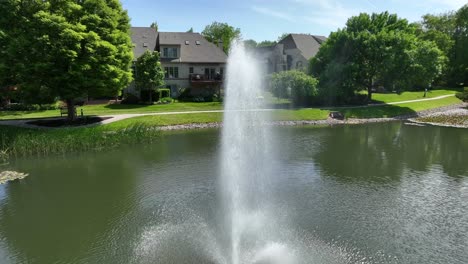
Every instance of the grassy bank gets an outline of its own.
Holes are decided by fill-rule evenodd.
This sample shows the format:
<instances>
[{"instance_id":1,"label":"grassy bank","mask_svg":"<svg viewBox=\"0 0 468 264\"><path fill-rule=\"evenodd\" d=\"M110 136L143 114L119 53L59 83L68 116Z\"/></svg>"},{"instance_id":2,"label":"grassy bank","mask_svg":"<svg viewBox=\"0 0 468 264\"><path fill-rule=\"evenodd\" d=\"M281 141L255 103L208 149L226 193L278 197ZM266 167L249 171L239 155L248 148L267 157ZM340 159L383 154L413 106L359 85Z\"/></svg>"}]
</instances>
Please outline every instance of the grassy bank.
<instances>
[{"instance_id":1,"label":"grassy bank","mask_svg":"<svg viewBox=\"0 0 468 264\"><path fill-rule=\"evenodd\" d=\"M461 103L461 101L454 96L436 100L417 102L400 104L369 107L357 108L346 108L334 109L337 111L343 112L346 118L382 118L413 114L420 111Z\"/></svg>"},{"instance_id":2,"label":"grassy bank","mask_svg":"<svg viewBox=\"0 0 468 264\"><path fill-rule=\"evenodd\" d=\"M64 154L72 152L89 151L96 151L119 147L125 145L130 145L146 143L156 141L160 132L152 128L162 126L197 123L205 123L222 122L223 113L200 113L198 114L182 114L146 116L127 119L106 125L89 128L68 128L48 130L42 129L29 129L4 126L0 126L0 161L13 157L36 156L44 156L54 154ZM346 118L378 118L412 114L424 110L461 103L455 96L436 100L401 104L359 108L345 108L333 109L344 113ZM314 108L304 108L306 109L276 110L271 112L272 119L278 121L323 120L327 118L330 110Z\"/></svg>"},{"instance_id":3,"label":"grassy bank","mask_svg":"<svg viewBox=\"0 0 468 264\"><path fill-rule=\"evenodd\" d=\"M35 156L45 156L55 154L64 154L83 151L97 151L114 148L126 145L130 145L144 143L151 143L158 138L160 132L144 124L135 122L123 129L113 129L107 126L88 128L73 128L49 130L37 129L29 129L4 126L0 126L0 159L5 159L14 157Z\"/></svg>"}]
</instances>

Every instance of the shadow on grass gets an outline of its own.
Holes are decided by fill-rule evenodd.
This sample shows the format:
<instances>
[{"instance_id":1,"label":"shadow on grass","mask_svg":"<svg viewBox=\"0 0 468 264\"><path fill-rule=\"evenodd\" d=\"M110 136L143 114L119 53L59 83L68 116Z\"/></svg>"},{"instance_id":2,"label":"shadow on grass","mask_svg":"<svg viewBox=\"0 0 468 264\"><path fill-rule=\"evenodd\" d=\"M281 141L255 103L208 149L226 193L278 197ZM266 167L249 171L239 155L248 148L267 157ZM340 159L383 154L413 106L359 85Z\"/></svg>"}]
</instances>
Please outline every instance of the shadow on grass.
<instances>
[{"instance_id":1,"label":"shadow on grass","mask_svg":"<svg viewBox=\"0 0 468 264\"><path fill-rule=\"evenodd\" d=\"M385 105L381 106L375 106L356 108L342 108L330 109L333 111L338 111L344 114L345 118L386 118L402 116L416 116L417 112L410 108L401 106L393 105Z\"/></svg>"},{"instance_id":2,"label":"shadow on grass","mask_svg":"<svg viewBox=\"0 0 468 264\"><path fill-rule=\"evenodd\" d=\"M154 105L135 104L109 104L105 106L104 107L104 108L116 110L137 109L139 109L154 106Z\"/></svg>"}]
</instances>

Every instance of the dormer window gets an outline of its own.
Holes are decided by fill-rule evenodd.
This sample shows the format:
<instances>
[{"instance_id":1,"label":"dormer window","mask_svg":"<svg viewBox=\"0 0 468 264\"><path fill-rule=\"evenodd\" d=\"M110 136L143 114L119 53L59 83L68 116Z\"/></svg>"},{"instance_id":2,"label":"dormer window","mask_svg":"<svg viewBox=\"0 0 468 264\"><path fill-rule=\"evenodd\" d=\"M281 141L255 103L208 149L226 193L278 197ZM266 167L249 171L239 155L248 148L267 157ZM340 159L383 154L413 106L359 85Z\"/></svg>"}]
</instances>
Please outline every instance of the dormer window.
<instances>
[{"instance_id":1,"label":"dormer window","mask_svg":"<svg viewBox=\"0 0 468 264\"><path fill-rule=\"evenodd\" d=\"M185 45L189 45L190 43L191 42L187 40L186 42L185 40Z\"/></svg>"},{"instance_id":2,"label":"dormer window","mask_svg":"<svg viewBox=\"0 0 468 264\"><path fill-rule=\"evenodd\" d=\"M178 48L174 47L164 47L162 53L164 58L178 58Z\"/></svg>"},{"instance_id":3,"label":"dormer window","mask_svg":"<svg viewBox=\"0 0 468 264\"><path fill-rule=\"evenodd\" d=\"M201 42L197 40L196 43L196 45L201 45Z\"/></svg>"},{"instance_id":4,"label":"dormer window","mask_svg":"<svg viewBox=\"0 0 468 264\"><path fill-rule=\"evenodd\" d=\"M143 43L143 47L148 47L148 43Z\"/></svg>"}]
</instances>

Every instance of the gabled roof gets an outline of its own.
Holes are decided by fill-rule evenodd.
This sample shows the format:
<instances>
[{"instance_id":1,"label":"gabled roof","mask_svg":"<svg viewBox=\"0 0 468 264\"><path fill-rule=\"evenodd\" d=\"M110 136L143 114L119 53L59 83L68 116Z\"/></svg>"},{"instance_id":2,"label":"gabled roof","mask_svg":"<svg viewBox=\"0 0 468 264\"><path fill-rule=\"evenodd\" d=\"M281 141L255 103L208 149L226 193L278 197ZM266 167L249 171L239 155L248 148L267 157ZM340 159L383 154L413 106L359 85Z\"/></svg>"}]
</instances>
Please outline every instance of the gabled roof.
<instances>
[{"instance_id":1,"label":"gabled roof","mask_svg":"<svg viewBox=\"0 0 468 264\"><path fill-rule=\"evenodd\" d=\"M327 38L323 36L318 36L306 34L290 34L278 43L284 44L284 49L299 49L307 60L315 56L319 50L320 46Z\"/></svg>"},{"instance_id":2,"label":"gabled roof","mask_svg":"<svg viewBox=\"0 0 468 264\"><path fill-rule=\"evenodd\" d=\"M133 46L134 58L135 60L139 57L147 50L154 51L156 48L156 41L157 33L154 28L146 27L132 27L131 30L131 37L134 48Z\"/></svg>"},{"instance_id":3,"label":"gabled roof","mask_svg":"<svg viewBox=\"0 0 468 264\"><path fill-rule=\"evenodd\" d=\"M226 63L227 59L227 56L222 49L212 43L208 42L200 33L167 32L159 32L157 39L158 45L158 49L165 45L173 45L180 46L180 57L172 62L193 63Z\"/></svg>"}]
</instances>

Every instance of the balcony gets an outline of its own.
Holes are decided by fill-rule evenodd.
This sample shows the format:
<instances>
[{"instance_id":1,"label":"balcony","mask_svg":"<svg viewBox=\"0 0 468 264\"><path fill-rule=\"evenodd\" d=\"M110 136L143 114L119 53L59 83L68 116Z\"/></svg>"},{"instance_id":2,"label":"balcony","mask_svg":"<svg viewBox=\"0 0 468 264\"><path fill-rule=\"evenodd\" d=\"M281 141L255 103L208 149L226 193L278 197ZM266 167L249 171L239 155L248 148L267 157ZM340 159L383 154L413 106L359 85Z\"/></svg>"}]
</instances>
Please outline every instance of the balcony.
<instances>
[{"instance_id":1,"label":"balcony","mask_svg":"<svg viewBox=\"0 0 468 264\"><path fill-rule=\"evenodd\" d=\"M191 84L221 84L223 81L223 77L220 75L215 75L195 74L190 74L189 76L189 80Z\"/></svg>"}]
</instances>

